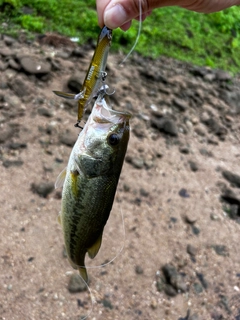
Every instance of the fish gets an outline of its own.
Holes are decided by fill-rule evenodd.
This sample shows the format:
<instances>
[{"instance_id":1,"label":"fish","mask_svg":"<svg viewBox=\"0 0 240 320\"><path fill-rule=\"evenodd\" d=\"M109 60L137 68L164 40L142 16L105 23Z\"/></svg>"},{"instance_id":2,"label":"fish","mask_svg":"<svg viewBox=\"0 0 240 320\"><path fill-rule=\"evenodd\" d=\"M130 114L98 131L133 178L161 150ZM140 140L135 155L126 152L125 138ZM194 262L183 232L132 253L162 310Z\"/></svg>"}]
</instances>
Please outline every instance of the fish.
<instances>
[{"instance_id":1,"label":"fish","mask_svg":"<svg viewBox=\"0 0 240 320\"><path fill-rule=\"evenodd\" d=\"M101 30L101 31L98 37L96 48L84 80L83 84L79 93L75 95L76 94L67 93L60 91L52 91L57 95L64 98L69 99L73 99L78 100L78 115L77 122L75 126L79 127L79 124L88 105L91 101L96 95L100 88L102 83L105 81L107 74L105 70L107 62L108 54L112 39L112 30L105 26Z\"/></svg>"},{"instance_id":2,"label":"fish","mask_svg":"<svg viewBox=\"0 0 240 320\"><path fill-rule=\"evenodd\" d=\"M87 284L88 282L88 277L85 265L85 258L86 252L92 260L97 254L101 245L103 232L111 211L119 178L124 160L129 138L130 127L129 122L131 114L127 112L120 112L113 110L105 97L105 90L102 90L98 95L90 115L84 127L80 133L70 155L67 167L58 177L56 182L55 187L63 187L62 196L61 211L59 217L59 221L62 227L68 259L73 268L79 270L80 275Z\"/></svg>"}]
</instances>

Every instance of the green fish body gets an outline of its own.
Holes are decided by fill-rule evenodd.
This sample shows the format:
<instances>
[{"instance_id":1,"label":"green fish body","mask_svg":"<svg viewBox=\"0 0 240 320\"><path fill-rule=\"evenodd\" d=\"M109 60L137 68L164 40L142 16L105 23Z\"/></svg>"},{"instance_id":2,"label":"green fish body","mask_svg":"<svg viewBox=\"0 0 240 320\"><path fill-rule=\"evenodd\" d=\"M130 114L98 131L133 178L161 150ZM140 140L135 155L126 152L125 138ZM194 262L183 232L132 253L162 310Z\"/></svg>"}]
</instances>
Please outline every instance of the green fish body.
<instances>
[{"instance_id":1,"label":"green fish body","mask_svg":"<svg viewBox=\"0 0 240 320\"><path fill-rule=\"evenodd\" d=\"M101 245L103 230L111 211L118 182L129 140L129 124L130 114L117 112L109 108L104 97L100 94L95 103L92 111L72 150L66 170L59 176L56 183L56 188L63 184L62 199L62 205L59 219L62 226L67 254L72 267L79 270L80 274L85 281L88 282L88 277L84 262L87 251L90 258L94 258L98 252Z\"/></svg>"}]
</instances>

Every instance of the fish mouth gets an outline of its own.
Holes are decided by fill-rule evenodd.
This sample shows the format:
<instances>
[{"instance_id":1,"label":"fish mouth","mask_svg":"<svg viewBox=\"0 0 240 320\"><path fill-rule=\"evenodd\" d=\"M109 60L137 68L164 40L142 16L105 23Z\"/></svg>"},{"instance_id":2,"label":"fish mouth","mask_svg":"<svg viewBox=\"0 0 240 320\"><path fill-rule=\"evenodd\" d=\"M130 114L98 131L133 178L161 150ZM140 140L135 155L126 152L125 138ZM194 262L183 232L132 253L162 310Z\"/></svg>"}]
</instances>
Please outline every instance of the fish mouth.
<instances>
[{"instance_id":1,"label":"fish mouth","mask_svg":"<svg viewBox=\"0 0 240 320\"><path fill-rule=\"evenodd\" d=\"M104 97L105 96L99 95L96 101L96 105L93 111L93 112L92 116L94 121L98 123L106 123L119 124L127 121L131 118L131 114L128 112L122 112L114 110L111 107L106 101Z\"/></svg>"}]
</instances>

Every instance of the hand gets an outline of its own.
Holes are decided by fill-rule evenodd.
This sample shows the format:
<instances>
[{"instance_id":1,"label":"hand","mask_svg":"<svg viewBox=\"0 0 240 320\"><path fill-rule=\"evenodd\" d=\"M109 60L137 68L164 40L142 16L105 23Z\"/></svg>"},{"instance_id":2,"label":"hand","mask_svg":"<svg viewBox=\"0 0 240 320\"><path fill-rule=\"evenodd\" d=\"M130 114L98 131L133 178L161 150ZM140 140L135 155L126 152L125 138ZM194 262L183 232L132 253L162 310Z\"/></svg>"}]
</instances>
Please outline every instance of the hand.
<instances>
[{"instance_id":1,"label":"hand","mask_svg":"<svg viewBox=\"0 0 240 320\"><path fill-rule=\"evenodd\" d=\"M125 31L129 29L132 19L139 19L139 0L96 0L98 17L99 24L101 27L105 24L108 28L114 29L118 27ZM179 6L186 9L198 12L207 13L219 11L234 5L240 5L240 0L174 0L140 0L142 7L142 21L150 14L153 9L165 6Z\"/></svg>"}]
</instances>

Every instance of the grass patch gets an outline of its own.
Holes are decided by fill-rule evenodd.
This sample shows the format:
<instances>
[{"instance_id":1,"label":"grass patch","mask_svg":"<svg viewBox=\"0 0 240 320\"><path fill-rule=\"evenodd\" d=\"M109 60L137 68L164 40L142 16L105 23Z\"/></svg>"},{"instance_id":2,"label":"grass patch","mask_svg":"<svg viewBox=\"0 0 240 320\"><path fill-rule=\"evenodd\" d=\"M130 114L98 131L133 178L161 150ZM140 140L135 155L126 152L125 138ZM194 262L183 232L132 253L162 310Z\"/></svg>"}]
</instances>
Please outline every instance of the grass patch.
<instances>
[{"instance_id":1,"label":"grass patch","mask_svg":"<svg viewBox=\"0 0 240 320\"><path fill-rule=\"evenodd\" d=\"M192 12L176 7L167 7L155 10L150 17L144 22L139 42L135 50L145 56L157 57L164 55L199 65L228 70L234 73L239 72L240 64L240 7L233 7L221 12L205 15ZM97 23L97 17L95 8L96 4L95 0L66 0L62 1L56 0L0 0L0 14L1 32L16 34L16 30L22 28L30 32L44 33L47 32L56 32L71 37L79 37L79 43L82 44L89 39L96 39L99 31ZM112 46L113 50L122 50L128 53L136 38L138 27L138 23L134 22L130 30L125 33L120 30L114 31L113 45Z\"/></svg>"}]
</instances>

